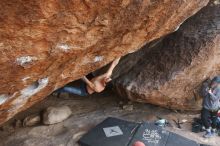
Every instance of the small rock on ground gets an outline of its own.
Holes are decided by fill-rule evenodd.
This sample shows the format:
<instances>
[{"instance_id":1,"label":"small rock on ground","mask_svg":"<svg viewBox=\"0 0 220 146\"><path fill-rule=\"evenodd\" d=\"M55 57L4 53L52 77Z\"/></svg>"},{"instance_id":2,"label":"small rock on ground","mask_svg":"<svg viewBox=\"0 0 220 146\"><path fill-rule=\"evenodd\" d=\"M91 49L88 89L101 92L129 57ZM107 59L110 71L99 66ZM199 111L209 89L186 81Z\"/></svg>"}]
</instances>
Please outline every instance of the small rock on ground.
<instances>
[{"instance_id":1,"label":"small rock on ground","mask_svg":"<svg viewBox=\"0 0 220 146\"><path fill-rule=\"evenodd\" d=\"M48 107L44 113L43 114L43 123L47 125L54 124L61 122L68 118L72 113L71 109L67 106L63 106L59 107Z\"/></svg>"},{"instance_id":2,"label":"small rock on ground","mask_svg":"<svg viewBox=\"0 0 220 146\"><path fill-rule=\"evenodd\" d=\"M27 117L26 117L23 122L23 126L25 127L29 126L33 126L39 124L41 122L41 118L40 115L32 115Z\"/></svg>"}]
</instances>

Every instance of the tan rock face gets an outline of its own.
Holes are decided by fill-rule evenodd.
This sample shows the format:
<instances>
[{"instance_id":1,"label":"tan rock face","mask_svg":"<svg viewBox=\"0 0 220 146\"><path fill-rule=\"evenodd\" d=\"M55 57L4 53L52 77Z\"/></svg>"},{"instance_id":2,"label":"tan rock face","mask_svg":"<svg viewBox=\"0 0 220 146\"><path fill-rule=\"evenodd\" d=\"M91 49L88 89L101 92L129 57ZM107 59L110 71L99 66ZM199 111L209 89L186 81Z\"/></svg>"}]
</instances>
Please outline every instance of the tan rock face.
<instances>
[{"instance_id":1,"label":"tan rock face","mask_svg":"<svg viewBox=\"0 0 220 146\"><path fill-rule=\"evenodd\" d=\"M201 107L201 99L198 95L198 91L203 81L208 78L220 74L220 8L220 4L210 3L207 7L203 8L200 12L188 20L182 25L178 31L170 35L154 47L149 52L149 47L145 47L140 51L125 58L127 60L135 58L140 58L136 64L129 65L124 62L123 66L134 66L130 70L122 75L117 79L115 84L117 90L120 95L124 96L136 101L145 102L158 105L168 108L190 110L199 110Z\"/></svg>"},{"instance_id":2,"label":"tan rock face","mask_svg":"<svg viewBox=\"0 0 220 146\"><path fill-rule=\"evenodd\" d=\"M0 85L0 124L6 121L19 112L29 107L35 103L41 100L53 91L69 82L77 79L88 73L97 69L113 60L116 57L121 56L138 49L146 43L174 31L186 19L195 13L201 8L207 4L208 0L180 0L176 1L170 0L158 0L154 1L146 0L101 0L97 1L83 0L67 0L63 1L55 0L1 0L0 11Z\"/></svg>"}]
</instances>

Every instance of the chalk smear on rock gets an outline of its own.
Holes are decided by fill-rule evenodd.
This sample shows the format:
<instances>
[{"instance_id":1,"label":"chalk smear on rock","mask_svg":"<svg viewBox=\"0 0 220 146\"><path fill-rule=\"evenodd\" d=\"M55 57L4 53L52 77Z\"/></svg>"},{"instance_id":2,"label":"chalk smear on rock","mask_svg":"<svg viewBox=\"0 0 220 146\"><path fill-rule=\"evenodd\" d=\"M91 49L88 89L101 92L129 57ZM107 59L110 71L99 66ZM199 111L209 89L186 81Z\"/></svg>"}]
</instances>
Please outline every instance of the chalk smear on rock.
<instances>
[{"instance_id":1,"label":"chalk smear on rock","mask_svg":"<svg viewBox=\"0 0 220 146\"><path fill-rule=\"evenodd\" d=\"M94 58L94 62L99 62L103 60L105 58L102 56L97 56Z\"/></svg>"},{"instance_id":2,"label":"chalk smear on rock","mask_svg":"<svg viewBox=\"0 0 220 146\"><path fill-rule=\"evenodd\" d=\"M13 102L13 104L17 106L18 109L19 107L24 105L28 100L29 98L37 93L41 90L46 87L49 81L49 79L47 78L42 78L30 85L20 91L20 96L16 98Z\"/></svg>"},{"instance_id":3,"label":"chalk smear on rock","mask_svg":"<svg viewBox=\"0 0 220 146\"><path fill-rule=\"evenodd\" d=\"M65 52L68 52L71 48L68 44L62 43L58 43L56 47L56 48L61 50Z\"/></svg>"},{"instance_id":4,"label":"chalk smear on rock","mask_svg":"<svg viewBox=\"0 0 220 146\"><path fill-rule=\"evenodd\" d=\"M0 95L0 105L6 102L9 96L4 94Z\"/></svg>"},{"instance_id":5,"label":"chalk smear on rock","mask_svg":"<svg viewBox=\"0 0 220 146\"><path fill-rule=\"evenodd\" d=\"M16 64L21 65L19 66L24 66L38 59L36 58L38 57L30 56L21 56L23 57L16 58Z\"/></svg>"},{"instance_id":6,"label":"chalk smear on rock","mask_svg":"<svg viewBox=\"0 0 220 146\"><path fill-rule=\"evenodd\" d=\"M14 97L16 94L15 92L13 95L3 94L0 95L0 105L4 104L6 102L10 99Z\"/></svg>"}]
</instances>

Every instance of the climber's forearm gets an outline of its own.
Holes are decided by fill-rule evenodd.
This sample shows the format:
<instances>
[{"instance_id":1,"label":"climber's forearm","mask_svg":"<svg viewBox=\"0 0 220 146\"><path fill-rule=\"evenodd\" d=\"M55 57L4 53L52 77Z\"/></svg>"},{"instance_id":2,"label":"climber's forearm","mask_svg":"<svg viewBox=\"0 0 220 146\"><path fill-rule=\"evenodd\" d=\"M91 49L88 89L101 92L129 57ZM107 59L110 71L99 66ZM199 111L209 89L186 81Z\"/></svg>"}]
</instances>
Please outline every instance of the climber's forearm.
<instances>
[{"instance_id":1,"label":"climber's forearm","mask_svg":"<svg viewBox=\"0 0 220 146\"><path fill-rule=\"evenodd\" d=\"M95 86L94 85L90 80L89 81L85 75L82 79L90 88L94 89Z\"/></svg>"},{"instance_id":2,"label":"climber's forearm","mask_svg":"<svg viewBox=\"0 0 220 146\"><path fill-rule=\"evenodd\" d=\"M120 58L118 58L114 60L111 64L107 72L106 71L106 76L109 77L111 76L114 69L117 65L119 62Z\"/></svg>"}]
</instances>

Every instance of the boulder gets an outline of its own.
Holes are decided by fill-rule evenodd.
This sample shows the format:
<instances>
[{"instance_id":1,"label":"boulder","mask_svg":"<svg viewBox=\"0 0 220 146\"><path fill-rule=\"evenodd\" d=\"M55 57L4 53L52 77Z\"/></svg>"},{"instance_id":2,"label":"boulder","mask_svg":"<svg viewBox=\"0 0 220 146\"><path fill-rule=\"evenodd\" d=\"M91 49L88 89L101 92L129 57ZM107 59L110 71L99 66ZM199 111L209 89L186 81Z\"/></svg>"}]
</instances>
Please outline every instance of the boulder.
<instances>
[{"instance_id":1,"label":"boulder","mask_svg":"<svg viewBox=\"0 0 220 146\"><path fill-rule=\"evenodd\" d=\"M69 117L72 113L71 109L67 106L62 106L60 107L48 107L43 114L43 123L47 125L59 123L63 121Z\"/></svg>"},{"instance_id":2,"label":"boulder","mask_svg":"<svg viewBox=\"0 0 220 146\"><path fill-rule=\"evenodd\" d=\"M200 110L202 98L200 97L198 92L203 81L216 75L220 74L220 9L220 5L214 1L211 1L208 6L204 8L197 14L186 21L177 32L171 34L165 38L155 46L149 50L148 46L144 47L138 52L127 56L126 59L141 58L134 64L132 64L133 67L126 72L119 76L115 82L115 88L120 95L135 101L149 103L173 109L188 110ZM130 66L125 63L116 68L120 71L120 66Z\"/></svg>"},{"instance_id":3,"label":"boulder","mask_svg":"<svg viewBox=\"0 0 220 146\"><path fill-rule=\"evenodd\" d=\"M25 0L1 0L0 11L0 82L0 125L8 120L17 113L27 108L40 101L55 90L62 86L83 76L105 65L110 62L115 58L140 49L143 45L176 30L186 19L194 14L208 3L208 0L180 0L176 1L170 0L156 0L152 1L148 0L101 0L97 1L81 0L67 0L63 1L53 0L33 0L29 1Z\"/></svg>"}]
</instances>

